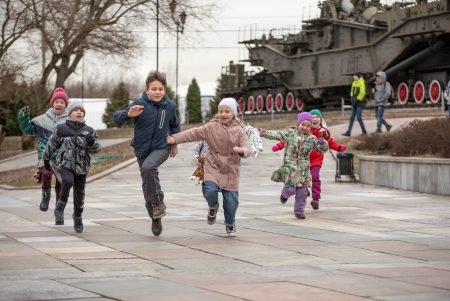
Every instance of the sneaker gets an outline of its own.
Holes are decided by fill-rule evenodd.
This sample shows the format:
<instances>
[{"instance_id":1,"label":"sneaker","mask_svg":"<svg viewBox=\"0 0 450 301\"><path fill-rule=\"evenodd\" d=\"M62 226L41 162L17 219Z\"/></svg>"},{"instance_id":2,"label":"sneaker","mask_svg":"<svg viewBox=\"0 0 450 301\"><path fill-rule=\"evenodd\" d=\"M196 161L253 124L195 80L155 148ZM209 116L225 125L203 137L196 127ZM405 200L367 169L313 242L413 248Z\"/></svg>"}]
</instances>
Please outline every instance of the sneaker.
<instances>
[{"instance_id":1,"label":"sneaker","mask_svg":"<svg viewBox=\"0 0 450 301\"><path fill-rule=\"evenodd\" d=\"M51 188L47 188L49 189L42 189L42 199L40 205L40 209L41 211L45 212L48 210L50 198L51 196Z\"/></svg>"},{"instance_id":2,"label":"sneaker","mask_svg":"<svg viewBox=\"0 0 450 301\"><path fill-rule=\"evenodd\" d=\"M295 213L295 217L298 219L305 219L306 218L304 213Z\"/></svg>"},{"instance_id":3,"label":"sneaker","mask_svg":"<svg viewBox=\"0 0 450 301\"><path fill-rule=\"evenodd\" d=\"M83 227L82 218L81 216L77 217L75 216L75 212L72 216L74 223L74 228L77 233L82 233L83 231Z\"/></svg>"},{"instance_id":4,"label":"sneaker","mask_svg":"<svg viewBox=\"0 0 450 301\"><path fill-rule=\"evenodd\" d=\"M213 225L215 223L216 217L218 210L218 208L209 208L207 218L207 222L209 225Z\"/></svg>"},{"instance_id":5,"label":"sneaker","mask_svg":"<svg viewBox=\"0 0 450 301\"><path fill-rule=\"evenodd\" d=\"M165 216L166 214L166 207L164 203L163 202L160 202L156 203L152 203L153 209L153 219L159 219Z\"/></svg>"},{"instance_id":6,"label":"sneaker","mask_svg":"<svg viewBox=\"0 0 450 301\"><path fill-rule=\"evenodd\" d=\"M281 194L280 196L280 202L283 204L285 204L287 201L286 197L285 199Z\"/></svg>"},{"instance_id":7,"label":"sneaker","mask_svg":"<svg viewBox=\"0 0 450 301\"><path fill-rule=\"evenodd\" d=\"M393 126L388 124L386 127L388 133L391 129L392 127Z\"/></svg>"},{"instance_id":8,"label":"sneaker","mask_svg":"<svg viewBox=\"0 0 450 301\"><path fill-rule=\"evenodd\" d=\"M340 135L349 137L352 135L348 132L344 132L346 133L343 133Z\"/></svg>"},{"instance_id":9,"label":"sneaker","mask_svg":"<svg viewBox=\"0 0 450 301\"><path fill-rule=\"evenodd\" d=\"M226 228L227 235L230 237L232 237L236 235L236 228L233 224L233 226L229 226L227 224L225 228Z\"/></svg>"},{"instance_id":10,"label":"sneaker","mask_svg":"<svg viewBox=\"0 0 450 301\"><path fill-rule=\"evenodd\" d=\"M381 129L378 129L374 132L376 133L379 134L377 133L382 133Z\"/></svg>"},{"instance_id":11,"label":"sneaker","mask_svg":"<svg viewBox=\"0 0 450 301\"><path fill-rule=\"evenodd\" d=\"M318 210L319 208L319 201L318 199L314 199L311 201L311 205L314 210Z\"/></svg>"},{"instance_id":12,"label":"sneaker","mask_svg":"<svg viewBox=\"0 0 450 301\"><path fill-rule=\"evenodd\" d=\"M152 232L154 236L159 236L162 232L163 229L161 219L162 218L152 219Z\"/></svg>"},{"instance_id":13,"label":"sneaker","mask_svg":"<svg viewBox=\"0 0 450 301\"><path fill-rule=\"evenodd\" d=\"M60 201L57 201L55 206L54 213L55 221L55 225L64 225L64 210L66 205L67 204Z\"/></svg>"}]
</instances>

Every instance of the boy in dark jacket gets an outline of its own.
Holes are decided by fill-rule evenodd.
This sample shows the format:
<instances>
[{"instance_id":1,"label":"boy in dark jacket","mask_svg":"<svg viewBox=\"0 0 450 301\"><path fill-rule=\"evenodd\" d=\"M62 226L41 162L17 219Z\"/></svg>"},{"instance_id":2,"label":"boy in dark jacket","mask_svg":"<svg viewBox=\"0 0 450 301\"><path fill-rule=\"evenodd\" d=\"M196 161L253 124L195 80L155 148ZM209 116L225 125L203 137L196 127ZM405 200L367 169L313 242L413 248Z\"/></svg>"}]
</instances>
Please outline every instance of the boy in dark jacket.
<instances>
[{"instance_id":1,"label":"boy in dark jacket","mask_svg":"<svg viewBox=\"0 0 450 301\"><path fill-rule=\"evenodd\" d=\"M64 210L68 200L70 190L73 185L74 212L72 216L74 221L74 230L80 234L83 230L82 215L84 204L86 179L89 171L90 159L89 155L100 151L101 147L96 137L95 131L90 127L86 125L84 120L85 112L83 105L80 101L73 101L69 103L67 110L69 118L65 124L61 124L57 126L56 130L49 140L43 156L45 169L50 170L50 160L57 149L58 153L56 160L56 166L61 175L62 183L60 199L57 201L54 212L55 220L55 225L64 225Z\"/></svg>"},{"instance_id":2,"label":"boy in dark jacket","mask_svg":"<svg viewBox=\"0 0 450 301\"><path fill-rule=\"evenodd\" d=\"M152 219L152 233L156 236L160 235L162 231L162 224L161 219L165 214L164 194L160 185L158 167L167 160L169 156L174 157L177 152L177 147L166 144L166 137L174 134L180 131L179 121L176 115L176 103L170 99L166 94L166 79L165 75L157 71L151 71L146 80L146 89L141 98L135 100L127 107L114 113L114 121L119 126L130 121L130 119L134 119L134 136L132 144L139 166L143 183L142 186L145 202L149 217Z\"/></svg>"}]
</instances>

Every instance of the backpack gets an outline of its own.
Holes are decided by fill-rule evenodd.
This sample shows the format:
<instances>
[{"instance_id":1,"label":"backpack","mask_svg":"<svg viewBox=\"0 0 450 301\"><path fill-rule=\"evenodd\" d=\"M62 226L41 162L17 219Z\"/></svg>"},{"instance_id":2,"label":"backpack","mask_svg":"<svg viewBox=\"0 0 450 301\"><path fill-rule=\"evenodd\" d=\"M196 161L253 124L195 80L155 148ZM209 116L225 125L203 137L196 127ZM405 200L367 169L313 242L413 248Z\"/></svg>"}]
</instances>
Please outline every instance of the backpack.
<instances>
[{"instance_id":1,"label":"backpack","mask_svg":"<svg viewBox=\"0 0 450 301\"><path fill-rule=\"evenodd\" d=\"M389 82L386 81L385 84L385 88L386 90L386 85L388 85L389 94L388 103L391 105L393 105L395 101L393 88L392 87Z\"/></svg>"}]
</instances>

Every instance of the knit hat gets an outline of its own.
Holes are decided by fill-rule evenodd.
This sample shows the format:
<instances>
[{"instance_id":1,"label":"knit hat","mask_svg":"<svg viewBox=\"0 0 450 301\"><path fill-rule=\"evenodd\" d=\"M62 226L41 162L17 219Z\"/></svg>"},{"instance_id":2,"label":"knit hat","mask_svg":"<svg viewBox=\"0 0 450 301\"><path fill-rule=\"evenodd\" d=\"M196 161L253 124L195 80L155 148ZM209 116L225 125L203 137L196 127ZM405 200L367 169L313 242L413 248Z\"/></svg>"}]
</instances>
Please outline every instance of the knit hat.
<instances>
[{"instance_id":1,"label":"knit hat","mask_svg":"<svg viewBox=\"0 0 450 301\"><path fill-rule=\"evenodd\" d=\"M66 106L68 106L69 99L67 94L65 90L63 88L59 87L57 87L53 92L50 102L50 105L53 106L53 103L58 99L59 99L63 100Z\"/></svg>"},{"instance_id":2,"label":"knit hat","mask_svg":"<svg viewBox=\"0 0 450 301\"><path fill-rule=\"evenodd\" d=\"M67 108L68 115L70 116L71 112L79 108L81 108L85 116L85 110L82 102L78 100L72 100L69 104Z\"/></svg>"},{"instance_id":3,"label":"knit hat","mask_svg":"<svg viewBox=\"0 0 450 301\"><path fill-rule=\"evenodd\" d=\"M220 101L219 106L225 106L229 107L234 114L235 118L236 117L238 116L237 111L237 103L235 99L233 98L225 98Z\"/></svg>"},{"instance_id":4,"label":"knit hat","mask_svg":"<svg viewBox=\"0 0 450 301\"><path fill-rule=\"evenodd\" d=\"M316 109L314 109L309 112L311 115L315 115L319 116L321 121L323 120L322 114L321 114L320 110Z\"/></svg>"},{"instance_id":5,"label":"knit hat","mask_svg":"<svg viewBox=\"0 0 450 301\"><path fill-rule=\"evenodd\" d=\"M307 120L311 122L312 122L312 115L310 113L306 112L301 112L303 113L298 114L297 119L297 125L298 125L303 122L301 121Z\"/></svg>"},{"instance_id":6,"label":"knit hat","mask_svg":"<svg viewBox=\"0 0 450 301\"><path fill-rule=\"evenodd\" d=\"M310 111L310 114L313 115L319 116L321 125L322 127L327 128L327 124L326 124L325 120L324 120L320 110L316 109L314 109Z\"/></svg>"},{"instance_id":7,"label":"knit hat","mask_svg":"<svg viewBox=\"0 0 450 301\"><path fill-rule=\"evenodd\" d=\"M363 74L362 73L358 71L359 72L356 72L353 74L359 78L361 78Z\"/></svg>"}]
</instances>

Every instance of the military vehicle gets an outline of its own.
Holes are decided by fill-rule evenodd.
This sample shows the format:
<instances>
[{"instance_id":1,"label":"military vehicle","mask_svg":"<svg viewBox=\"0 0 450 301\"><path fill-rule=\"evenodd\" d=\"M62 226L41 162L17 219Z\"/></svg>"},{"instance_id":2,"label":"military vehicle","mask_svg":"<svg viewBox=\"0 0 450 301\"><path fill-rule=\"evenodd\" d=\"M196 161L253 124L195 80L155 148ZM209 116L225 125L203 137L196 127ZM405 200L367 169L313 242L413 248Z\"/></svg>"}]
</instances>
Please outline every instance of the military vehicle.
<instances>
[{"instance_id":1,"label":"military vehicle","mask_svg":"<svg viewBox=\"0 0 450 301\"><path fill-rule=\"evenodd\" d=\"M391 5L382 5L380 1L348 0L329 0L319 2L320 17L303 21L301 32L275 37L269 33L257 38L248 39L240 42L246 46L249 52L248 62L253 66L259 66L262 70L256 74L244 70L244 63L233 63L222 69L221 82L222 94L238 99L240 111L255 113L289 111L340 105L342 97L348 100L352 76L356 71L363 72L367 89L370 94L376 72L381 70L386 72L393 89L394 97L401 105L413 101L419 104L429 100L433 103L439 103L442 91L450 77L450 0L396 2Z\"/></svg>"}]
</instances>

